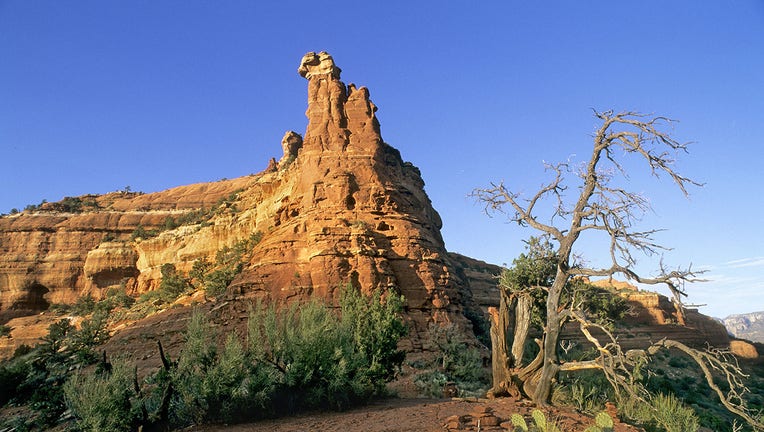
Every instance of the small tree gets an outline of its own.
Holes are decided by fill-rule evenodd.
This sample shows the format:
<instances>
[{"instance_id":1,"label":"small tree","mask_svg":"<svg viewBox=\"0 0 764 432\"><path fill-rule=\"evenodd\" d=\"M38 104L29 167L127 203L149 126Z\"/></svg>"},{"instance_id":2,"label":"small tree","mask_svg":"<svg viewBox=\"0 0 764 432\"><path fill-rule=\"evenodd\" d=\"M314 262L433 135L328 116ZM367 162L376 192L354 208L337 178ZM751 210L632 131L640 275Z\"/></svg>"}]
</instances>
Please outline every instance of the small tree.
<instances>
[{"instance_id":1,"label":"small tree","mask_svg":"<svg viewBox=\"0 0 764 432\"><path fill-rule=\"evenodd\" d=\"M634 156L643 161L654 177L667 176L684 195L688 194L687 187L700 184L674 170L675 154L687 151L687 145L676 140L664 128L673 124L669 118L648 116L632 112L616 113L609 111L594 114L602 123L594 135L591 155L583 165L577 166L567 162L545 165L552 174L552 180L545 184L526 201L500 183L492 183L489 188L474 190L474 196L485 204L486 213L508 211L509 219L524 227L531 227L556 244L553 253L542 257L538 265L554 267L554 273L546 286L528 280L529 289L534 284L543 286L545 304L544 335L540 342L540 353L529 365L522 362L522 343L530 322L531 296L502 294L501 311L494 311L492 327L494 371L494 393L501 393L512 387L512 381L520 381L525 392L540 406L548 403L552 381L560 371L588 368L602 369L617 392L624 390L637 396L631 371L636 353L623 353L616 340L606 328L591 321L574 298L564 299L563 294L566 286L577 277L624 275L628 280L651 285L665 284L672 293L679 322L684 320L681 298L685 295L683 283L697 281L697 274L690 267L669 270L661 264L660 274L649 279L634 271L636 262L635 253L640 252L649 256L665 249L652 238L657 229L639 230L636 225L643 213L650 209L649 201L638 193L627 190L620 180L629 178L621 160L627 156ZM562 363L558 357L560 331L563 323L576 320L587 338L598 350L600 358L594 361ZM583 234L603 234L609 241L610 266L602 268L585 267L575 260L574 246ZM732 397L724 396L710 378L708 383L720 394L725 405L752 424L756 423L735 393ZM552 202L550 222L542 222L539 209ZM729 363L712 356L713 365L727 372L734 372ZM596 326L607 335L607 340L599 341L589 330ZM737 381L728 379L731 388L744 392ZM574 189L567 183L570 177L576 178ZM569 190L578 191L571 199L565 194ZM520 338L519 345L511 342Z\"/></svg>"}]
</instances>

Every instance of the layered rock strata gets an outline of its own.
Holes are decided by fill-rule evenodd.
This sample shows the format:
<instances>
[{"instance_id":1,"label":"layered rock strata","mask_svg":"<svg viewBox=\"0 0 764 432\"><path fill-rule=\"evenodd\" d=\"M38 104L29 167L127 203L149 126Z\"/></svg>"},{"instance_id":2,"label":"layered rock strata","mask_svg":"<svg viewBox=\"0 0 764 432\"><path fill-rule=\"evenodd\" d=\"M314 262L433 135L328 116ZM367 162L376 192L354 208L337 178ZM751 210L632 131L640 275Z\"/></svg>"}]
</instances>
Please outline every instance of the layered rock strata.
<instances>
[{"instance_id":1,"label":"layered rock strata","mask_svg":"<svg viewBox=\"0 0 764 432\"><path fill-rule=\"evenodd\" d=\"M332 299L341 285L350 284L365 290L393 290L406 296L407 314L415 324L414 331L424 331L428 322L463 321L459 288L468 282L457 276L440 234L441 220L426 194L419 169L402 159L398 151L383 141L375 113L377 109L370 99L368 89L340 82L340 71L329 54L308 53L302 60L298 72L308 80L308 127L302 140L292 132L287 133L283 141L284 154L276 171L262 177L263 187L251 189L244 193L244 202L257 213L256 228L266 233L252 256L248 266L232 284L232 288L243 295L286 299L314 294Z\"/></svg>"},{"instance_id":2,"label":"layered rock strata","mask_svg":"<svg viewBox=\"0 0 764 432\"><path fill-rule=\"evenodd\" d=\"M453 322L469 328L462 311L465 303L477 308L467 274L455 255L448 255L440 232L441 220L425 192L420 170L401 158L400 152L383 141L368 89L340 81L340 70L327 52L306 54L297 71L308 83L307 129L303 137L291 130L284 135L280 160L272 159L264 172L238 179L180 187L152 194L118 193L85 197L90 204L74 212L62 202L0 219L0 318L44 311L51 303L72 303L85 294L100 298L110 288L123 286L133 295L157 288L162 264L171 263L181 272L190 270L196 259L214 260L216 252L259 232L263 239L247 253L245 267L228 289L229 299L262 298L277 302L308 298L312 294L335 302L339 288L349 284L368 292L376 289L399 292L406 297L406 315L411 325L411 336L415 349L430 323ZM491 285L483 280L475 286L481 297L490 298Z\"/></svg>"}]
</instances>

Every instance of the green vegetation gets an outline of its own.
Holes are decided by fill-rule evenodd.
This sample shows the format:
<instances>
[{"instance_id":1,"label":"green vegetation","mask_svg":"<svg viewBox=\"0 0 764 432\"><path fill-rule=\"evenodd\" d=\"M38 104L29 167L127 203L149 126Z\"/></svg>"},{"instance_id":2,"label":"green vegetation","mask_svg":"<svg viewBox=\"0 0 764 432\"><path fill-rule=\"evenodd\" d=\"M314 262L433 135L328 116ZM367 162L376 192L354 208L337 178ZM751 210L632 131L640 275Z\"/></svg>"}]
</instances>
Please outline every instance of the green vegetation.
<instances>
[{"instance_id":1,"label":"green vegetation","mask_svg":"<svg viewBox=\"0 0 764 432\"><path fill-rule=\"evenodd\" d=\"M531 413L532 423L530 427L523 416L519 414L512 414L510 421L514 428L514 431L523 432L560 432L559 428L554 420L547 419L546 415L541 411L535 408Z\"/></svg>"},{"instance_id":2,"label":"green vegetation","mask_svg":"<svg viewBox=\"0 0 764 432\"><path fill-rule=\"evenodd\" d=\"M109 334L105 329L106 320L104 314L94 313L92 318L83 321L79 330L73 327L68 319L63 319L51 324L41 344L33 349L19 347L13 358L0 365L0 407L8 404L25 405L34 415L6 419L1 425L12 426L19 430L25 430L31 427L42 429L55 425L66 408L64 401L64 384L72 371L96 363L99 357L94 348L105 341Z\"/></svg>"},{"instance_id":3,"label":"green vegetation","mask_svg":"<svg viewBox=\"0 0 764 432\"><path fill-rule=\"evenodd\" d=\"M499 285L511 292L523 292L528 294L532 297L531 310L531 324L536 327L541 328L546 320L546 289L552 285L557 269L558 258L551 242L544 238L532 237L526 242L527 253L521 253L518 258L514 259L511 267L503 270L500 277ZM592 321L612 329L617 322L623 319L628 309L628 304L624 299L612 291L590 285L584 279L571 279L565 286L562 292L560 301L562 305L571 305L575 304L577 308L585 312Z\"/></svg>"},{"instance_id":4,"label":"green vegetation","mask_svg":"<svg viewBox=\"0 0 764 432\"><path fill-rule=\"evenodd\" d=\"M583 412L593 414L603 409L606 401L615 401L620 414L624 420L642 427L648 432L671 431L693 431L702 426L718 432L727 432L753 430L744 426L734 429L736 417L722 407L705 382L698 370L685 358L662 352L657 355L638 372L639 380L638 385L643 386L650 395L646 400L640 401L635 398L618 398L610 385L602 374L594 371L560 374L558 383L553 390L552 402L559 406L569 406ZM764 368L756 365L746 365L748 392L745 396L751 406L761 406L764 383Z\"/></svg>"},{"instance_id":5,"label":"green vegetation","mask_svg":"<svg viewBox=\"0 0 764 432\"><path fill-rule=\"evenodd\" d=\"M526 419L521 415L516 413L511 415L510 422L513 427L512 431L521 432L561 432L560 427L554 419L550 419L545 413L538 409L531 410L530 418L531 422L530 427ZM605 412L600 412L595 416L594 423L586 428L583 432L612 432L614 429L614 423L612 418Z\"/></svg>"},{"instance_id":6,"label":"green vegetation","mask_svg":"<svg viewBox=\"0 0 764 432\"><path fill-rule=\"evenodd\" d=\"M195 286L204 288L206 292L210 297L217 298L221 297L225 292L226 288L241 271L244 264L243 260L246 256L262 239L262 232L256 232L246 239L238 242L231 247L225 247L217 252L215 262L211 263L205 260L196 260L189 275L195 283Z\"/></svg>"},{"instance_id":7,"label":"green vegetation","mask_svg":"<svg viewBox=\"0 0 764 432\"><path fill-rule=\"evenodd\" d=\"M448 383L453 383L459 391L459 396L482 396L490 385L490 376L483 366L483 357L477 347L469 346L461 330L453 325L444 326L432 325L429 330L429 339L430 349L436 354L431 360L411 365L427 371L416 376L414 381L420 391L425 395L432 397L442 397L444 393L444 386Z\"/></svg>"},{"instance_id":8,"label":"green vegetation","mask_svg":"<svg viewBox=\"0 0 764 432\"><path fill-rule=\"evenodd\" d=\"M94 211L100 209L100 206L97 201L95 195L87 195L79 197L64 197L61 201L50 203L46 200L42 200L39 204L30 204L24 207L24 212L30 212L41 211L46 203L49 205L44 207L46 211L73 213L79 213L87 211ZM19 213L19 210L15 208L11 210L11 214L15 214Z\"/></svg>"},{"instance_id":9,"label":"green vegetation","mask_svg":"<svg viewBox=\"0 0 764 432\"><path fill-rule=\"evenodd\" d=\"M160 351L165 366L140 385L130 378L128 365L116 361L111 371L95 375L74 375L64 386L66 401L82 430L133 430L139 427L180 428L188 425L213 422L228 423L280 415L311 408L342 409L385 393L385 384L396 376L404 357L397 347L398 340L406 333L400 315L403 299L394 293L374 293L368 297L351 288L343 290L338 314L326 305L316 300L282 309L258 304L250 312L245 344L236 332L228 334L221 350L216 342L221 336L203 314L194 312L189 323L180 357L173 363Z\"/></svg>"},{"instance_id":10,"label":"green vegetation","mask_svg":"<svg viewBox=\"0 0 764 432\"><path fill-rule=\"evenodd\" d=\"M67 406L77 413L78 419L77 425L80 430L89 432L116 431L125 431L134 430L132 419L134 415L130 401L132 391L133 379L131 371L124 362L115 362L110 373L103 372L96 374L75 374L64 384L63 389Z\"/></svg>"},{"instance_id":11,"label":"green vegetation","mask_svg":"<svg viewBox=\"0 0 764 432\"><path fill-rule=\"evenodd\" d=\"M167 216L164 220L161 225L150 230L141 225L137 226L130 236L131 241L138 239L150 239L157 236L165 231L173 230L181 226L190 225L199 225L204 226L208 224L211 218L226 211L234 213L239 212L235 203L243 189L240 189L221 199L209 209L201 209L185 212L176 216Z\"/></svg>"},{"instance_id":12,"label":"green vegetation","mask_svg":"<svg viewBox=\"0 0 764 432\"><path fill-rule=\"evenodd\" d=\"M10 335L12 328L8 326L3 324L4 325L0 325L0 337L2 337Z\"/></svg>"},{"instance_id":13,"label":"green vegetation","mask_svg":"<svg viewBox=\"0 0 764 432\"><path fill-rule=\"evenodd\" d=\"M155 237L159 235L161 231L157 229L147 230L141 225L138 225L132 233L131 232L130 240L133 241L137 239L145 239L143 240L149 239Z\"/></svg>"}]
</instances>

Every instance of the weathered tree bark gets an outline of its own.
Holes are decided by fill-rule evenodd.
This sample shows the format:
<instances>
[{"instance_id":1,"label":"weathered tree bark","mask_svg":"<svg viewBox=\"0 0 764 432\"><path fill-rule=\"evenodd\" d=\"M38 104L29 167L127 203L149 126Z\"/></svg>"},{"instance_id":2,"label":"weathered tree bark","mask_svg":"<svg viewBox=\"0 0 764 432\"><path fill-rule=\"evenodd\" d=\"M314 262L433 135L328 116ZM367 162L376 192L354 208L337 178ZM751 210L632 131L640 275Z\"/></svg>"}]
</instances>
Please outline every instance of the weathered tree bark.
<instances>
[{"instance_id":1,"label":"weathered tree bark","mask_svg":"<svg viewBox=\"0 0 764 432\"><path fill-rule=\"evenodd\" d=\"M516 301L514 319L514 336L512 346L512 351L513 367L520 367L522 364L525 346L527 339L531 321L531 311L532 301L531 296L527 295L519 295L515 297Z\"/></svg>"},{"instance_id":2,"label":"weathered tree bark","mask_svg":"<svg viewBox=\"0 0 764 432\"><path fill-rule=\"evenodd\" d=\"M551 384L553 379L557 374L559 370L559 365L557 353L561 323L561 317L557 307L562 290L562 286L557 289L554 283L549 290L547 301L547 317L543 342L543 352L544 356L542 368L538 383L532 396L533 401L540 406L546 405L551 391ZM551 308L550 305L556 305Z\"/></svg>"},{"instance_id":3,"label":"weathered tree bark","mask_svg":"<svg viewBox=\"0 0 764 432\"><path fill-rule=\"evenodd\" d=\"M508 395L516 397L520 395L520 385L525 392L525 381L532 376L541 365L540 361L534 361L530 366L531 370L523 366L523 360L531 319L531 299L529 295L521 293L517 294L508 294L506 290L502 290L499 309L489 308L491 322L492 360L492 368L493 386L487 394L492 397ZM525 394L530 396L531 392Z\"/></svg>"},{"instance_id":4,"label":"weathered tree bark","mask_svg":"<svg viewBox=\"0 0 764 432\"><path fill-rule=\"evenodd\" d=\"M504 295L502 297L500 310L492 307L488 310L490 316L491 326L490 331L492 347L492 375L493 385L488 393L489 397L507 396L510 392L512 382L510 369L511 369L507 346L507 335L508 310L505 306L504 301Z\"/></svg>"}]
</instances>

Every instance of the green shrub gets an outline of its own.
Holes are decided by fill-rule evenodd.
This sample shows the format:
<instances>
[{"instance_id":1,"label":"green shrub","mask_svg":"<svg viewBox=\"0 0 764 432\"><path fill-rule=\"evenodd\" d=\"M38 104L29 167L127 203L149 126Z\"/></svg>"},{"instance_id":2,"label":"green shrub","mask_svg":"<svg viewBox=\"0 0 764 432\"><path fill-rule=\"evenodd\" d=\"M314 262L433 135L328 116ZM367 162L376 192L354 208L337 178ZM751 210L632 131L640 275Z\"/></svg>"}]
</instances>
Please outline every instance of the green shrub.
<instances>
[{"instance_id":1,"label":"green shrub","mask_svg":"<svg viewBox=\"0 0 764 432\"><path fill-rule=\"evenodd\" d=\"M108 302L109 310L117 307L130 308L135 302L135 298L128 295L124 286L119 286L121 287L109 288L106 293L106 298L104 301Z\"/></svg>"},{"instance_id":2,"label":"green shrub","mask_svg":"<svg viewBox=\"0 0 764 432\"><path fill-rule=\"evenodd\" d=\"M172 417L178 425L196 424L212 422L237 422L250 418L265 417L267 402L273 390L273 380L264 365L253 362L253 358L234 333L228 335L223 350L218 352L214 340L218 337L202 313L194 312L188 326L184 348L176 367L169 375L176 392L174 400Z\"/></svg>"},{"instance_id":3,"label":"green shrub","mask_svg":"<svg viewBox=\"0 0 764 432\"><path fill-rule=\"evenodd\" d=\"M398 340L407 334L407 329L399 315L403 307L404 298L391 291L387 292L384 300L380 291L376 290L368 297L348 285L342 293L340 301L341 324L344 329L352 335L354 350L361 358L362 363L361 368L365 376L378 390L381 386L395 378L405 358L405 353L397 348Z\"/></svg>"},{"instance_id":4,"label":"green shrub","mask_svg":"<svg viewBox=\"0 0 764 432\"><path fill-rule=\"evenodd\" d=\"M0 337L10 336L12 328L9 326L2 324L4 325L0 325Z\"/></svg>"},{"instance_id":5,"label":"green shrub","mask_svg":"<svg viewBox=\"0 0 764 432\"><path fill-rule=\"evenodd\" d=\"M666 395L661 393L653 396L649 401L654 410L653 419L655 423L667 432L696 432L699 428L698 417L692 409L686 406L677 398L672 394Z\"/></svg>"},{"instance_id":6,"label":"green shrub","mask_svg":"<svg viewBox=\"0 0 764 432\"><path fill-rule=\"evenodd\" d=\"M12 358L14 359L25 355L31 352L33 349L32 347L26 344L21 344L21 345L17 347L14 351Z\"/></svg>"},{"instance_id":7,"label":"green shrub","mask_svg":"<svg viewBox=\"0 0 764 432\"><path fill-rule=\"evenodd\" d=\"M105 327L108 312L96 309L91 318L82 322L80 330L73 327L68 319L62 319L48 326L48 333L34 349L24 345L17 349L12 359L0 366L0 405L7 403L12 399L15 404L25 404L34 415L25 419L25 425L44 430L56 424L66 409L63 387L72 372L95 362L97 358L93 347L104 342L108 337Z\"/></svg>"},{"instance_id":8,"label":"green shrub","mask_svg":"<svg viewBox=\"0 0 764 432\"><path fill-rule=\"evenodd\" d=\"M107 432L128 431L132 429L138 417L138 410L134 409L131 400L135 396L130 368L122 362L114 362L112 372L108 374L75 374L67 381L63 388L67 406L71 409L76 419L77 425L82 431Z\"/></svg>"},{"instance_id":9,"label":"green shrub","mask_svg":"<svg viewBox=\"0 0 764 432\"><path fill-rule=\"evenodd\" d=\"M696 432L699 428L699 419L693 410L685 405L677 398L671 394L658 393L651 396L648 402L634 399L627 400L619 405L619 411L623 413L625 417L642 425L649 432Z\"/></svg>"},{"instance_id":10,"label":"green shrub","mask_svg":"<svg viewBox=\"0 0 764 432\"><path fill-rule=\"evenodd\" d=\"M105 343L109 336L107 328L108 312L100 310L94 313L90 319L83 320L79 330L73 331L69 336L69 350L76 358L76 363L85 365L94 363L98 358L98 353L94 351L93 347Z\"/></svg>"},{"instance_id":11,"label":"green shrub","mask_svg":"<svg viewBox=\"0 0 764 432\"><path fill-rule=\"evenodd\" d=\"M559 374L557 383L554 387L554 395L557 395L559 404L569 405L582 412L593 414L603 409L605 402L616 399L612 387L603 374L598 371L592 370L587 371L563 372Z\"/></svg>"},{"instance_id":12,"label":"green shrub","mask_svg":"<svg viewBox=\"0 0 764 432\"><path fill-rule=\"evenodd\" d=\"M390 292L384 299L378 292L369 297L348 289L342 296L339 315L326 305L316 300L279 309L272 305L268 307L259 304L251 310L248 324L247 345L242 345L236 334L229 334L223 349L219 352L214 342L218 337L202 314L195 312L190 320L182 353L175 368L168 374L161 373L151 379L166 389L169 382L175 390L171 411L171 419L176 426L209 422L234 422L313 408L330 408L339 409L364 401L373 395L383 393L385 383L394 377L405 356L397 348L397 342L406 330L398 316L403 300ZM153 401L148 401L147 406L158 406L155 395Z\"/></svg>"},{"instance_id":13,"label":"green shrub","mask_svg":"<svg viewBox=\"0 0 764 432\"><path fill-rule=\"evenodd\" d=\"M225 267L227 268L213 270L204 277L204 287L207 294L212 297L219 298L224 295L228 286L241 271L241 266L235 266L233 267Z\"/></svg>"},{"instance_id":14,"label":"green shrub","mask_svg":"<svg viewBox=\"0 0 764 432\"><path fill-rule=\"evenodd\" d=\"M171 374L173 385L177 394L177 399L175 407L176 415L180 420L181 424L200 423L207 419L208 411L207 401L202 389L209 370L217 360L217 353L215 341L216 336L211 327L203 315L195 310L191 317L185 336L185 344L176 368Z\"/></svg>"},{"instance_id":15,"label":"green shrub","mask_svg":"<svg viewBox=\"0 0 764 432\"><path fill-rule=\"evenodd\" d=\"M161 280L158 292L158 296L163 302L168 303L172 302L180 296L190 290L191 286L187 279L180 273L176 269L174 265L170 263L166 263L161 266L160 270L162 279Z\"/></svg>"},{"instance_id":16,"label":"green shrub","mask_svg":"<svg viewBox=\"0 0 764 432\"><path fill-rule=\"evenodd\" d=\"M26 379L30 371L30 366L28 362L15 359L12 361L6 362L0 366L0 407L4 406L8 402L17 395L17 389Z\"/></svg>"},{"instance_id":17,"label":"green shrub","mask_svg":"<svg viewBox=\"0 0 764 432\"><path fill-rule=\"evenodd\" d=\"M402 298L390 292L383 300L379 291L367 297L348 287L340 297L340 318L324 305L314 300L299 306L295 305L278 313L273 306L266 309L261 306L254 308L250 316L249 329L250 352L257 362L273 365L278 387L274 397L290 410L298 408L342 408L365 400L384 391L384 384L394 378L406 355L397 349L398 340L407 332L398 315L402 306Z\"/></svg>"},{"instance_id":18,"label":"green shrub","mask_svg":"<svg viewBox=\"0 0 764 432\"><path fill-rule=\"evenodd\" d=\"M421 393L434 397L441 397L443 393L443 385L447 382L454 382L463 395L478 395L484 392L490 384L490 378L483 366L482 356L477 348L469 346L459 328L453 325L442 326L432 325L429 330L429 341L436 354L432 366L437 370L429 372L416 377L414 382L419 386Z\"/></svg>"},{"instance_id":19,"label":"green shrub","mask_svg":"<svg viewBox=\"0 0 764 432\"><path fill-rule=\"evenodd\" d=\"M140 238L145 240L150 239L159 235L160 233L159 229L146 230L142 225L138 225L135 229L131 234L130 239L133 241Z\"/></svg>"},{"instance_id":20,"label":"green shrub","mask_svg":"<svg viewBox=\"0 0 764 432\"><path fill-rule=\"evenodd\" d=\"M89 294L79 297L76 302L71 308L71 312L75 315L80 316L85 316L91 314L95 310L96 306L96 302L94 298Z\"/></svg>"}]
</instances>

